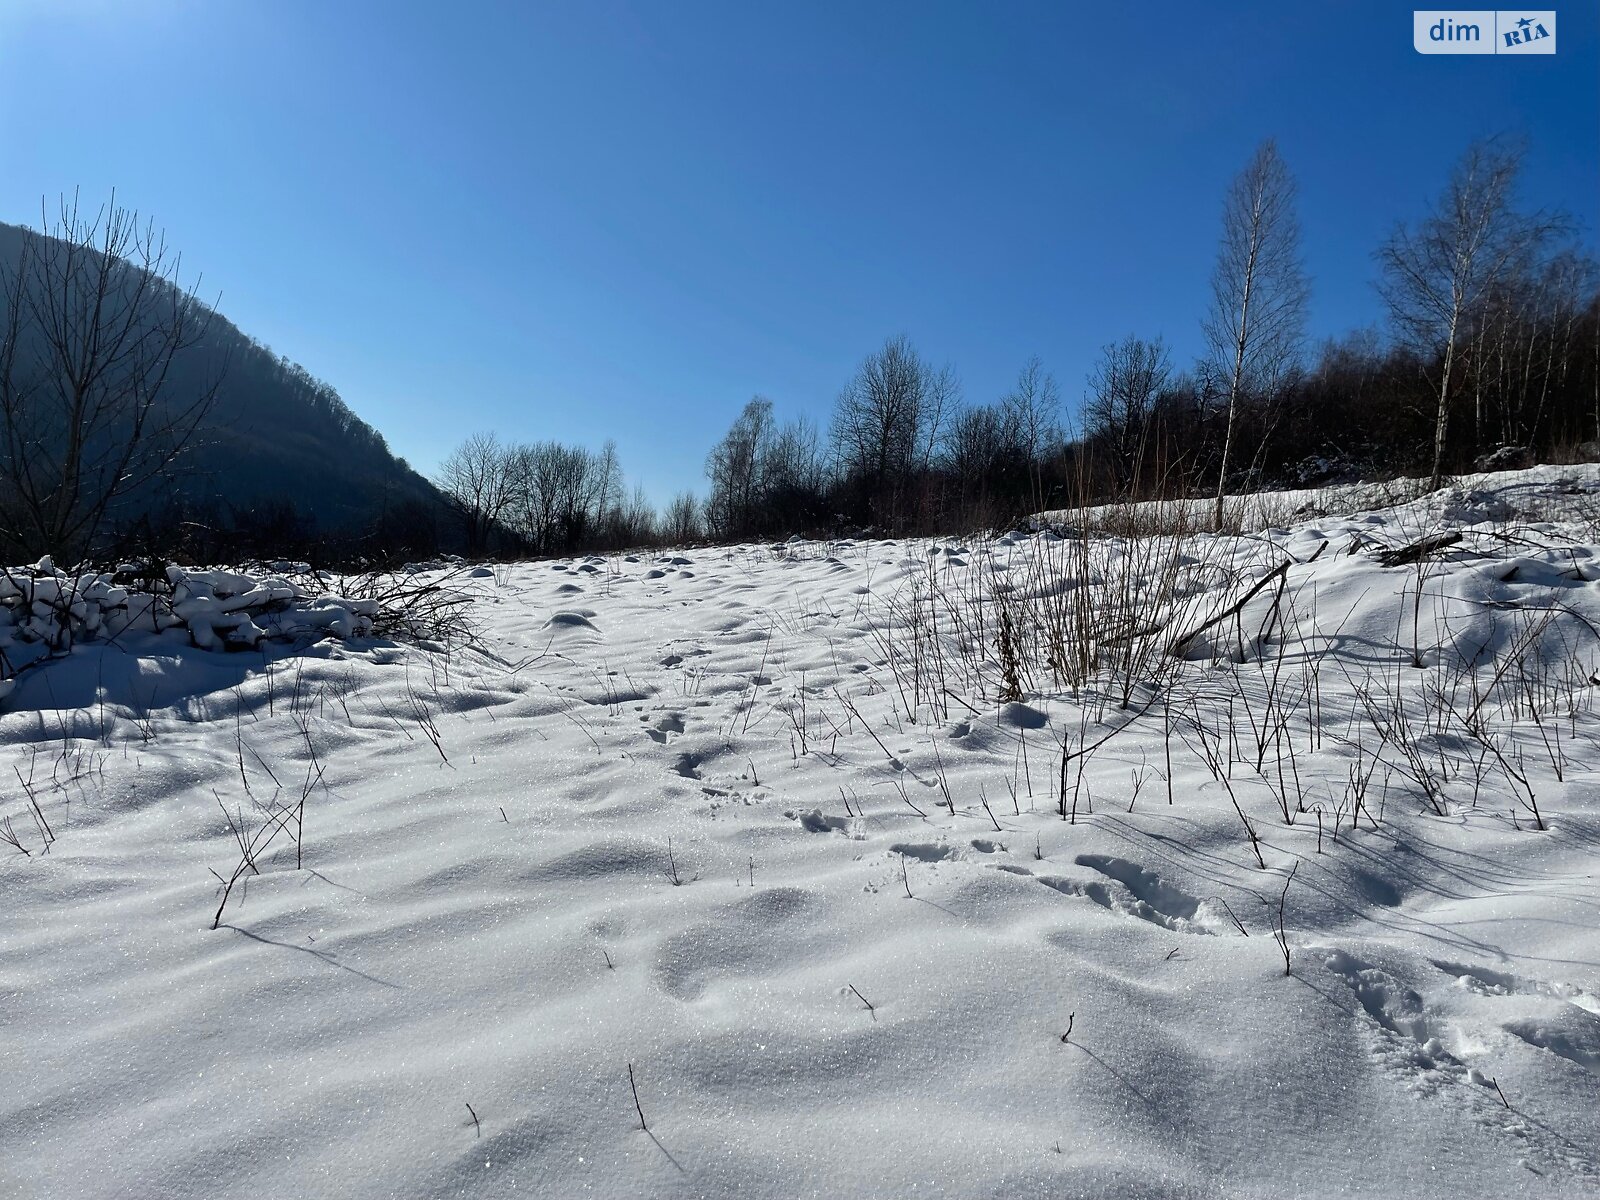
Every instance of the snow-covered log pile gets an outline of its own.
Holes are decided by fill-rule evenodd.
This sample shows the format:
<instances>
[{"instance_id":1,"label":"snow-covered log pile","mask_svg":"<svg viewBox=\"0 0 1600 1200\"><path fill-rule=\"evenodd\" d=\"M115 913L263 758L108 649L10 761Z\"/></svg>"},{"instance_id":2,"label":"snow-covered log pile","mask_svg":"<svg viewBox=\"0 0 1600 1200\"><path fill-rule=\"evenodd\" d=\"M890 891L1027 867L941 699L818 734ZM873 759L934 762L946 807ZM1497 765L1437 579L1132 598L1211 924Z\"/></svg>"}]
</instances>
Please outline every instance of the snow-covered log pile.
<instances>
[{"instance_id":1,"label":"snow-covered log pile","mask_svg":"<svg viewBox=\"0 0 1600 1200\"><path fill-rule=\"evenodd\" d=\"M47 556L32 566L0 568L0 697L10 690L10 677L23 667L82 642L140 631L185 639L199 649L254 649L264 640L330 636L347 639L369 635L380 608L378 599L351 599L329 594L314 594L301 584L279 575L166 567L164 572L152 572L128 563L111 572L70 573L57 568Z\"/></svg>"}]
</instances>

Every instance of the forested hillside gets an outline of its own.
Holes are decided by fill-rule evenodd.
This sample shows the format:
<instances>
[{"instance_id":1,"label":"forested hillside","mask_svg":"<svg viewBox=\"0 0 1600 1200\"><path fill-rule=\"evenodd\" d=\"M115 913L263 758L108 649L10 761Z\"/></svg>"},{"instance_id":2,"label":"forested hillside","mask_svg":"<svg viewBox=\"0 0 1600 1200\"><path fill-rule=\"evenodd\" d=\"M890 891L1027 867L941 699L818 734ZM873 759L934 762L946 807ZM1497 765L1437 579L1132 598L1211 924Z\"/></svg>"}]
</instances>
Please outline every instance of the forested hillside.
<instances>
[{"instance_id":1,"label":"forested hillside","mask_svg":"<svg viewBox=\"0 0 1600 1200\"><path fill-rule=\"evenodd\" d=\"M152 405L142 419L146 441L160 435L183 443L161 467L116 496L96 530L96 545L134 541L153 527L168 546L178 538L195 553L265 550L269 541L280 554L321 541L404 543L407 548L429 548L435 539L440 500L432 485L391 452L382 435L359 418L330 386L193 299L176 295L176 282L161 271L144 271L136 254L105 289L117 303L131 303L135 287L144 287L136 302L148 310L182 314L187 332L158 377L149 367L154 329L142 329L104 369L114 390L138 375ZM47 502L61 493L62 437L89 419L68 420L67 365L91 362L81 335L98 270L91 251L64 267L60 241L49 243L32 230L0 224L0 312L9 347L5 360L14 444L7 444L0 471L16 480L31 470L39 479L34 489ZM98 402L106 420L94 432L109 444L128 436L133 419L127 399ZM9 320L11 306L39 304L46 281L55 284L48 312L28 311L19 322ZM0 522L20 552L40 550L14 519ZM59 253L47 270L21 267L25 256L49 246Z\"/></svg>"}]
</instances>

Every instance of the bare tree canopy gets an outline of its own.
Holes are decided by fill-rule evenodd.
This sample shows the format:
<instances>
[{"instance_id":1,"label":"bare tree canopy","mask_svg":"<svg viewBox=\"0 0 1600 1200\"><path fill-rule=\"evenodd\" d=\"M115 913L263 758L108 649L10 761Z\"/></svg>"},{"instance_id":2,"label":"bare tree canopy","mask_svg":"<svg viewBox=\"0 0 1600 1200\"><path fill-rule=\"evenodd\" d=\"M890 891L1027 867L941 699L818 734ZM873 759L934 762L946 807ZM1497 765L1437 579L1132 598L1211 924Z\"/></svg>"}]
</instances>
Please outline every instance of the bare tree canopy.
<instances>
[{"instance_id":1,"label":"bare tree canopy","mask_svg":"<svg viewBox=\"0 0 1600 1200\"><path fill-rule=\"evenodd\" d=\"M942 425L959 401L959 385L952 368L936 369L922 359L904 336L889 339L879 351L867 357L836 402L832 431L841 477L862 495L866 512L891 527L903 521L912 477L931 463Z\"/></svg>"},{"instance_id":2,"label":"bare tree canopy","mask_svg":"<svg viewBox=\"0 0 1600 1200\"><path fill-rule=\"evenodd\" d=\"M702 512L710 535L727 540L749 539L780 528L806 528L821 517L818 501L827 484L819 433L815 425L803 417L779 427L774 421L772 401L758 395L748 402L727 433L708 455L705 470L712 487Z\"/></svg>"},{"instance_id":3,"label":"bare tree canopy","mask_svg":"<svg viewBox=\"0 0 1600 1200\"><path fill-rule=\"evenodd\" d=\"M1027 474L1030 502L1035 511L1044 507L1043 482L1040 468L1048 448L1060 435L1058 420L1060 401L1055 380L1036 356L1029 359L1019 374L1016 386L1001 402L1005 427L1023 463Z\"/></svg>"},{"instance_id":4,"label":"bare tree canopy","mask_svg":"<svg viewBox=\"0 0 1600 1200\"><path fill-rule=\"evenodd\" d=\"M493 547L502 553L559 554L594 546L615 547L648 543L657 533L656 514L640 488L627 495L615 442L608 440L599 452L551 441L528 444L503 444L492 432L471 435L445 458L434 480L460 521L470 555L484 555Z\"/></svg>"},{"instance_id":5,"label":"bare tree canopy","mask_svg":"<svg viewBox=\"0 0 1600 1200\"><path fill-rule=\"evenodd\" d=\"M56 220L25 241L17 263L0 281L0 474L0 538L10 553L53 554L72 561L89 552L120 501L170 474L215 400L220 374L180 395L168 382L175 357L204 338L213 312L179 284L180 260L152 225L113 199L91 216L81 214L76 197L61 200Z\"/></svg>"},{"instance_id":6,"label":"bare tree canopy","mask_svg":"<svg viewBox=\"0 0 1600 1200\"><path fill-rule=\"evenodd\" d=\"M1149 438L1157 399L1171 376L1170 358L1162 338L1147 341L1132 334L1120 342L1106 345L1088 378L1089 390L1083 410L1086 437L1109 456L1118 484L1125 490L1133 485Z\"/></svg>"},{"instance_id":7,"label":"bare tree canopy","mask_svg":"<svg viewBox=\"0 0 1600 1200\"><path fill-rule=\"evenodd\" d=\"M703 532L700 506L692 492L681 492L676 494L668 506L659 526L659 534L670 543L683 545L699 540Z\"/></svg>"},{"instance_id":8,"label":"bare tree canopy","mask_svg":"<svg viewBox=\"0 0 1600 1200\"><path fill-rule=\"evenodd\" d=\"M756 529L764 497L765 475L773 437L773 403L758 395L749 401L725 436L708 455L705 470L711 485L711 492L707 502L707 518L719 537L738 539L750 536Z\"/></svg>"},{"instance_id":9,"label":"bare tree canopy","mask_svg":"<svg viewBox=\"0 0 1600 1200\"><path fill-rule=\"evenodd\" d=\"M1223 498L1233 455L1239 408L1251 398L1270 397L1298 356L1303 339L1308 286L1299 251L1300 230L1295 211L1295 184L1272 139L1266 140L1234 180L1224 202L1221 243L1213 275L1211 308L1203 327L1215 369L1227 387L1227 412L1216 495L1216 521L1221 523Z\"/></svg>"},{"instance_id":10,"label":"bare tree canopy","mask_svg":"<svg viewBox=\"0 0 1600 1200\"><path fill-rule=\"evenodd\" d=\"M513 478L519 465L516 451L501 444L493 433L477 433L469 437L443 460L433 481L462 523L469 554L482 554L487 548L490 535L498 523L504 519L514 499Z\"/></svg>"},{"instance_id":11,"label":"bare tree canopy","mask_svg":"<svg viewBox=\"0 0 1600 1200\"><path fill-rule=\"evenodd\" d=\"M1515 209L1515 187L1524 151L1522 143L1499 136L1473 143L1458 163L1445 189L1416 227L1399 226L1376 254L1382 273L1380 289L1399 332L1423 354L1439 356L1432 454L1432 487L1440 486L1458 363L1469 322L1486 300L1566 222L1546 213L1522 214Z\"/></svg>"}]
</instances>

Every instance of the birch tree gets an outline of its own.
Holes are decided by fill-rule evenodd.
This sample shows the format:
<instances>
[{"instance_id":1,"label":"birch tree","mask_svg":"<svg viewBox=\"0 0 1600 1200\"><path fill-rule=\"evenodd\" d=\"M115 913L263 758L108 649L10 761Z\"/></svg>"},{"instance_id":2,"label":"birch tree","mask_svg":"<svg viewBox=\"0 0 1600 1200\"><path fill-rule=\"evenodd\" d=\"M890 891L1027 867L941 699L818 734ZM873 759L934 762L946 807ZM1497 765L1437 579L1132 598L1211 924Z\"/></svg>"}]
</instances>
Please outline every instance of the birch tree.
<instances>
[{"instance_id":1,"label":"birch tree","mask_svg":"<svg viewBox=\"0 0 1600 1200\"><path fill-rule=\"evenodd\" d=\"M759 395L748 402L725 436L708 455L705 470L712 487L706 505L706 514L713 529L718 535L733 540L754 534L765 498L767 468L773 437L773 403Z\"/></svg>"},{"instance_id":2,"label":"birch tree","mask_svg":"<svg viewBox=\"0 0 1600 1200\"><path fill-rule=\"evenodd\" d=\"M1498 137L1473 142L1455 168L1448 184L1416 227L1399 226L1377 253L1381 272L1380 291L1398 328L1422 353L1439 358L1430 486L1440 487L1459 360L1477 308L1503 284L1512 265L1520 261L1561 224L1559 219L1543 215L1523 216L1514 209L1514 191L1523 151L1521 145Z\"/></svg>"},{"instance_id":3,"label":"birch tree","mask_svg":"<svg viewBox=\"0 0 1600 1200\"><path fill-rule=\"evenodd\" d=\"M1266 140L1231 185L1224 201L1222 237L1212 283L1212 303L1204 329L1214 364L1227 389L1227 412L1215 504L1215 520L1220 527L1228 472L1234 455L1239 409L1250 397L1270 395L1300 354L1309 288L1300 258L1300 231L1295 211L1295 183L1273 140Z\"/></svg>"}]
</instances>

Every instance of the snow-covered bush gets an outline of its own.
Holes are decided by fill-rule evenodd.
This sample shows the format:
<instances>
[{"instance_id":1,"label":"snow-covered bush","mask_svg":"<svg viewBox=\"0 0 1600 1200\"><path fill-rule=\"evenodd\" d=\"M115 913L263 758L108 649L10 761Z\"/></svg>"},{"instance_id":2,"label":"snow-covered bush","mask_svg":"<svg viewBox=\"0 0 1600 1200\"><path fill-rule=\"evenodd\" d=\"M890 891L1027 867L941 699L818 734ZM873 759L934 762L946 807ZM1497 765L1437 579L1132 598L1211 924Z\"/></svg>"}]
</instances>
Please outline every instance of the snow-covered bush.
<instances>
[{"instance_id":1,"label":"snow-covered bush","mask_svg":"<svg viewBox=\"0 0 1600 1200\"><path fill-rule=\"evenodd\" d=\"M18 671L82 642L113 638L134 632L182 638L201 650L254 649L264 640L331 636L346 640L370 635L380 614L380 598L351 599L313 591L281 575L166 567L163 572L125 563L113 572L66 573L46 557L31 566L0 568L0 698L10 691Z\"/></svg>"}]
</instances>

